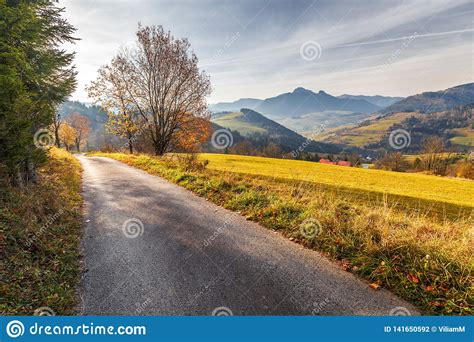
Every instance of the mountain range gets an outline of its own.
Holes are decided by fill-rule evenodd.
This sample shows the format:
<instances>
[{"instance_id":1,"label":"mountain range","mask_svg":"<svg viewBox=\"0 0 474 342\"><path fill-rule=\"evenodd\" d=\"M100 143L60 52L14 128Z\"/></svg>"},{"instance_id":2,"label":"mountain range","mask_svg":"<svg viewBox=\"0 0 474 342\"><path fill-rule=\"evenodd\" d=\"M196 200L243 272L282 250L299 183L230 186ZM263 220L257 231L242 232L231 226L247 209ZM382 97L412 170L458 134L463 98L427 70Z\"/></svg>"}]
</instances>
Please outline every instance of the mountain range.
<instances>
[{"instance_id":1,"label":"mountain range","mask_svg":"<svg viewBox=\"0 0 474 342\"><path fill-rule=\"evenodd\" d=\"M319 132L322 128L331 128L343 125L354 124L362 121L369 117L371 113L376 112L382 108L381 104L383 105L392 104L401 99L397 97L379 96L347 95L333 96L321 90L317 93L305 88L297 87L294 91L282 94L262 100L253 98L241 99L234 102L223 102L210 106L211 112L230 111L235 112L243 108L250 108L285 126L302 134L309 135Z\"/></svg>"},{"instance_id":2,"label":"mountain range","mask_svg":"<svg viewBox=\"0 0 474 342\"><path fill-rule=\"evenodd\" d=\"M397 97L383 96L377 95L373 96L359 95L354 95L344 94L339 96L338 97L338 98L345 99L364 100L381 108L387 107L388 106L405 98L401 97Z\"/></svg>"},{"instance_id":3,"label":"mountain range","mask_svg":"<svg viewBox=\"0 0 474 342\"><path fill-rule=\"evenodd\" d=\"M364 100L352 99L342 99L331 95L321 90L317 93L307 89L300 87L290 93L286 93L266 99L255 108L255 110L271 118L288 117L297 117L303 115L317 112L332 111L371 113L381 108Z\"/></svg>"}]
</instances>

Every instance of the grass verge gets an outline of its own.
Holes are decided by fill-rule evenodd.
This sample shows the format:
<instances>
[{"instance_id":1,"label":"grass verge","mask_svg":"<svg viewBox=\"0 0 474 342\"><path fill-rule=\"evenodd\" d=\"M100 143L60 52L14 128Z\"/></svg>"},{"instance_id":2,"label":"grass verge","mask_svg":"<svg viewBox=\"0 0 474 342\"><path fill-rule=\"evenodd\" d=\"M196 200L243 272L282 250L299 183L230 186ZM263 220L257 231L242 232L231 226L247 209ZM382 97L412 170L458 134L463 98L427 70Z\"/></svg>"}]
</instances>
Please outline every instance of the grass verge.
<instances>
[{"instance_id":1,"label":"grass verge","mask_svg":"<svg viewBox=\"0 0 474 342\"><path fill-rule=\"evenodd\" d=\"M0 184L0 238L1 256L5 278L2 280L0 309L3 315L31 315L39 308L48 307L58 315L70 315L75 313L76 299L76 285L80 277L79 249L82 221L81 165L72 155L61 149L52 148L48 162L39 170L39 182L24 189L12 188L5 184Z\"/></svg>"},{"instance_id":2,"label":"grass verge","mask_svg":"<svg viewBox=\"0 0 474 342\"><path fill-rule=\"evenodd\" d=\"M459 217L455 219L435 220L430 216L417 210L396 210L396 203L392 203L386 197L378 201L368 198L366 202L350 202L334 188L328 189L317 184L230 172L210 170L197 163L180 162L173 158L160 158L143 155L105 154L94 154L112 158L172 181L219 205L238 212L270 229L278 231L292 240L319 251L337 261L341 267L366 279L374 289L383 286L416 305L427 314L470 315L474 313L472 300L474 296L473 279L473 249L474 238L471 217Z\"/></svg>"}]
</instances>

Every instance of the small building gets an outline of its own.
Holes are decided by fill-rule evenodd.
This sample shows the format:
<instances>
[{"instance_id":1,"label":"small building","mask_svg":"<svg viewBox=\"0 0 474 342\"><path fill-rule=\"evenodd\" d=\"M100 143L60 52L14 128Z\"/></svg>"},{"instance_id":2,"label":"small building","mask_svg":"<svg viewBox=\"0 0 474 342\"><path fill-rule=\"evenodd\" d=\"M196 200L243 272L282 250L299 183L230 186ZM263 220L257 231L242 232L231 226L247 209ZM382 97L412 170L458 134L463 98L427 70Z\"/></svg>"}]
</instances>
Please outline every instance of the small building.
<instances>
[{"instance_id":1,"label":"small building","mask_svg":"<svg viewBox=\"0 0 474 342\"><path fill-rule=\"evenodd\" d=\"M334 165L335 163L327 159L320 159L320 161L318 162L325 164Z\"/></svg>"},{"instance_id":2,"label":"small building","mask_svg":"<svg viewBox=\"0 0 474 342\"><path fill-rule=\"evenodd\" d=\"M338 161L337 164L339 166L345 166L349 167L352 166L351 162L347 161Z\"/></svg>"}]
</instances>

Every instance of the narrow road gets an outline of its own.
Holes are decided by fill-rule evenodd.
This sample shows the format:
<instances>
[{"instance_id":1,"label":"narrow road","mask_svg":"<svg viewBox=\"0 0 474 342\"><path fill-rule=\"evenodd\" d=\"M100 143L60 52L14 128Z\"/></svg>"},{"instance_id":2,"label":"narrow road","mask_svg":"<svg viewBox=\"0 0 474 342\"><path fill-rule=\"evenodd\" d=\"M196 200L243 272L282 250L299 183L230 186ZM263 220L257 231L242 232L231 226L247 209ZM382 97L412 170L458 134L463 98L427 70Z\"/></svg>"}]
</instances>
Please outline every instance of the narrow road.
<instances>
[{"instance_id":1,"label":"narrow road","mask_svg":"<svg viewBox=\"0 0 474 342\"><path fill-rule=\"evenodd\" d=\"M85 201L85 229L83 239L84 271L79 292L82 302L79 312L86 315L210 315L213 311L218 314L253 315L388 315L391 311L417 313L416 309L385 290L376 291L351 274L342 270L316 252L304 248L232 212L217 206L176 185L162 179L108 158L78 156L83 166L83 189Z\"/></svg>"}]
</instances>

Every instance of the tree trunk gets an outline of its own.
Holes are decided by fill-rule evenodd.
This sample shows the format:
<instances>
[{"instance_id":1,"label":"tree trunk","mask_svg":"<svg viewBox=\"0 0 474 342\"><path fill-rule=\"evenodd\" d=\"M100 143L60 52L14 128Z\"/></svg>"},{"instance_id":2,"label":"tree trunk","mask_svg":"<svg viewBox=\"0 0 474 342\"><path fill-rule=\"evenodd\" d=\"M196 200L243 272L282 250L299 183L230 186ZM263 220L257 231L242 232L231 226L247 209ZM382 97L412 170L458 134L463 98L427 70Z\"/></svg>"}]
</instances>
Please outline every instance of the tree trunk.
<instances>
[{"instance_id":1,"label":"tree trunk","mask_svg":"<svg viewBox=\"0 0 474 342\"><path fill-rule=\"evenodd\" d=\"M21 187L25 186L32 182L35 183L37 180L37 175L34 162L33 157L32 151L34 147L30 146L28 148L28 153L26 157L21 164L13 180L13 185Z\"/></svg>"},{"instance_id":2,"label":"tree trunk","mask_svg":"<svg viewBox=\"0 0 474 342\"><path fill-rule=\"evenodd\" d=\"M128 138L127 136L129 150L130 154L133 154L133 136L129 131L128 133Z\"/></svg>"},{"instance_id":3,"label":"tree trunk","mask_svg":"<svg viewBox=\"0 0 474 342\"><path fill-rule=\"evenodd\" d=\"M32 182L36 183L37 179L37 175L33 158L33 152L34 146L30 145L28 151L28 155L26 163L27 178L27 182Z\"/></svg>"},{"instance_id":4,"label":"tree trunk","mask_svg":"<svg viewBox=\"0 0 474 342\"><path fill-rule=\"evenodd\" d=\"M59 135L59 126L56 126L55 129L55 142L57 147L59 148L61 147Z\"/></svg>"},{"instance_id":5,"label":"tree trunk","mask_svg":"<svg viewBox=\"0 0 474 342\"><path fill-rule=\"evenodd\" d=\"M167 147L165 146L160 142L154 144L155 155L157 156L161 156L165 154Z\"/></svg>"}]
</instances>

